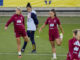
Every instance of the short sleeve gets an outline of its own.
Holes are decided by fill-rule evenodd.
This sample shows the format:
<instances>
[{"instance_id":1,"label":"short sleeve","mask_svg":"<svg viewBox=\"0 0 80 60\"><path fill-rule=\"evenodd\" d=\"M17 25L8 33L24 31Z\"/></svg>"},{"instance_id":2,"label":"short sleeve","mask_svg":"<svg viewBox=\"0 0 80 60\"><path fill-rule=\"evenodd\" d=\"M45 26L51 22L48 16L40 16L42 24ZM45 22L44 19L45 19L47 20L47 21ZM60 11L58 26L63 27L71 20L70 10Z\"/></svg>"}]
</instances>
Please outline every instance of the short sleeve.
<instances>
[{"instance_id":1,"label":"short sleeve","mask_svg":"<svg viewBox=\"0 0 80 60\"><path fill-rule=\"evenodd\" d=\"M49 17L48 19L47 17L47 20L45 22L46 26L48 23Z\"/></svg>"},{"instance_id":2,"label":"short sleeve","mask_svg":"<svg viewBox=\"0 0 80 60\"><path fill-rule=\"evenodd\" d=\"M57 17L57 24L60 25L61 24L59 19Z\"/></svg>"}]
</instances>

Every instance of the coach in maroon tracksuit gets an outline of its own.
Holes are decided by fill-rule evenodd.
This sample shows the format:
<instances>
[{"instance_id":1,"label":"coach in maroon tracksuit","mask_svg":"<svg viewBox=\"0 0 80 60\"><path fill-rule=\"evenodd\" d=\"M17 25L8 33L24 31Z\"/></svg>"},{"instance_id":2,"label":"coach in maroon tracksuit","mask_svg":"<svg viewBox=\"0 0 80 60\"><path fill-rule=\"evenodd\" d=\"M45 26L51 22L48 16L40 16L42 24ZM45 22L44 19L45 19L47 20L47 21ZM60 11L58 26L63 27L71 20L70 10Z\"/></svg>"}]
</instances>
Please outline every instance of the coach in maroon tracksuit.
<instances>
[{"instance_id":1,"label":"coach in maroon tracksuit","mask_svg":"<svg viewBox=\"0 0 80 60\"><path fill-rule=\"evenodd\" d=\"M6 24L5 26L5 30L7 30L7 28L12 21L14 25L14 31L15 33L18 46L18 53L20 58L21 56L21 51L20 44L21 46L20 41L20 37L22 36L27 43L28 39L28 38L25 31L25 27L24 24L25 26L24 17L21 13L21 9L19 8L16 9L16 14L14 14Z\"/></svg>"},{"instance_id":2,"label":"coach in maroon tracksuit","mask_svg":"<svg viewBox=\"0 0 80 60\"><path fill-rule=\"evenodd\" d=\"M80 60L80 30L78 29L79 30L74 30L73 33L74 38L73 36L73 38L69 40L69 51L67 55L67 60Z\"/></svg>"}]
</instances>

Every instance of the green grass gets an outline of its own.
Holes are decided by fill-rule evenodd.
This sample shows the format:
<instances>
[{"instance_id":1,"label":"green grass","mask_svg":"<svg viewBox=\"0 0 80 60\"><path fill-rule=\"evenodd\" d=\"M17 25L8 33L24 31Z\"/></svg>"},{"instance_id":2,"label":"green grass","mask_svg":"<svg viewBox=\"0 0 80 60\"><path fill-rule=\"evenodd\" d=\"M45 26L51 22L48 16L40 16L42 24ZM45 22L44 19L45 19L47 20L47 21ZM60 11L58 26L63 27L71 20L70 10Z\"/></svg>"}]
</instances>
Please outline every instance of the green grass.
<instances>
[{"instance_id":1,"label":"green grass","mask_svg":"<svg viewBox=\"0 0 80 60\"><path fill-rule=\"evenodd\" d=\"M22 59L18 59L17 54L17 46L15 37L12 23L10 26L9 26L7 31L4 30L4 28L5 24L3 24L7 22L6 21L11 17L5 17L1 16L3 17L0 16L0 60L51 60L52 54L51 50L51 46L49 42L48 33L48 26L47 26L42 30L44 31L39 34L38 31L36 32L35 36L39 36L39 38L34 37L36 38L35 39L37 47L37 51L36 55L32 54L30 54L30 53L32 49L31 42L29 42L26 48L25 54L24 52L23 55ZM72 30L75 29L80 28L80 17L59 17L62 23L63 28L65 33L64 36L63 42L61 46L58 46L56 45L57 54L58 58L57 60L66 60L66 56L62 56L62 55L66 55L68 51L68 41L71 37L72 39ZM38 17L40 25L39 23L39 27L44 23L47 17ZM23 40L21 37L21 47L23 44ZM10 54L7 54L8 53Z\"/></svg>"}]
</instances>

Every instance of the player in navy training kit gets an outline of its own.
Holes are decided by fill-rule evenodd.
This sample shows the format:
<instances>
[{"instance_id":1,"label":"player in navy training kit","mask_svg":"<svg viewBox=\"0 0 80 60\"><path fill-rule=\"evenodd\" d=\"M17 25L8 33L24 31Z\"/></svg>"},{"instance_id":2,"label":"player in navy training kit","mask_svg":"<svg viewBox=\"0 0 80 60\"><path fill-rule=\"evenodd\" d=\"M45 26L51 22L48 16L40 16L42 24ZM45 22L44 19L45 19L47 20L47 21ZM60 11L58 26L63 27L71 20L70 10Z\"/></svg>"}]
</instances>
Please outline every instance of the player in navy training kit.
<instances>
[{"instance_id":1,"label":"player in navy training kit","mask_svg":"<svg viewBox=\"0 0 80 60\"><path fill-rule=\"evenodd\" d=\"M29 2L26 7L28 12L27 19L27 32L28 38L29 36L32 43L32 53L35 53L36 51L36 44L34 39L34 35L36 30L38 26L38 21L36 13L33 9L32 11L32 8ZM27 42L24 42L24 44L21 50L23 52L24 52L27 44Z\"/></svg>"}]
</instances>

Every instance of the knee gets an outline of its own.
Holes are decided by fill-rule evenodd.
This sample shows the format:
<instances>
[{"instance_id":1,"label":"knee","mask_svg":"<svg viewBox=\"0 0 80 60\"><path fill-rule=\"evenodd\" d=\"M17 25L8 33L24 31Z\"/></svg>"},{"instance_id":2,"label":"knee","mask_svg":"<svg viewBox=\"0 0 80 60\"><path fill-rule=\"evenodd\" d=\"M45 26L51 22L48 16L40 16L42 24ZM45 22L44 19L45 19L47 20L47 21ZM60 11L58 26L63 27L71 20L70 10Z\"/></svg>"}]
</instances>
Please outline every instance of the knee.
<instances>
[{"instance_id":1,"label":"knee","mask_svg":"<svg viewBox=\"0 0 80 60\"><path fill-rule=\"evenodd\" d=\"M29 36L25 36L24 38L25 40L30 38L27 37Z\"/></svg>"},{"instance_id":2,"label":"knee","mask_svg":"<svg viewBox=\"0 0 80 60\"><path fill-rule=\"evenodd\" d=\"M16 40L19 40L19 38L16 38Z\"/></svg>"},{"instance_id":3,"label":"knee","mask_svg":"<svg viewBox=\"0 0 80 60\"><path fill-rule=\"evenodd\" d=\"M56 39L56 42L59 47L61 44L61 43L60 39Z\"/></svg>"},{"instance_id":4,"label":"knee","mask_svg":"<svg viewBox=\"0 0 80 60\"><path fill-rule=\"evenodd\" d=\"M52 45L52 48L55 49L55 45Z\"/></svg>"},{"instance_id":5,"label":"knee","mask_svg":"<svg viewBox=\"0 0 80 60\"><path fill-rule=\"evenodd\" d=\"M62 46L61 45L60 41L59 43L57 43L58 46Z\"/></svg>"},{"instance_id":6,"label":"knee","mask_svg":"<svg viewBox=\"0 0 80 60\"><path fill-rule=\"evenodd\" d=\"M21 43L20 38L16 38L17 42L17 44L20 44Z\"/></svg>"}]
</instances>

